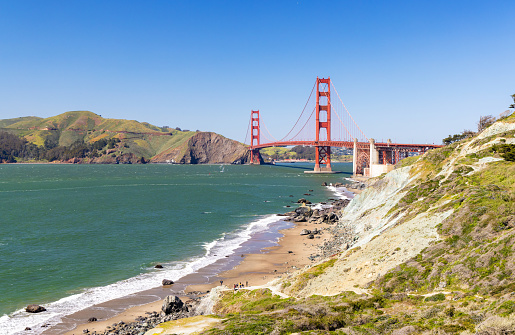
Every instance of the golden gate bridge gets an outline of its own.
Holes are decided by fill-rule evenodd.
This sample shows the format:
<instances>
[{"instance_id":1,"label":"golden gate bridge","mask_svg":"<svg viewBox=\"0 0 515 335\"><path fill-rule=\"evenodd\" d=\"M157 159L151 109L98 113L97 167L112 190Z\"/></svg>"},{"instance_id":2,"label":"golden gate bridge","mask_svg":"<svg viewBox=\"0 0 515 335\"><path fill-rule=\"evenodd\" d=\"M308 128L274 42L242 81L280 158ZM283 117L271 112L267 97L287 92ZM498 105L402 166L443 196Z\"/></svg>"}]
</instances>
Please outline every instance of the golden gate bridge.
<instances>
[{"instance_id":1,"label":"golden gate bridge","mask_svg":"<svg viewBox=\"0 0 515 335\"><path fill-rule=\"evenodd\" d=\"M249 148L250 155L249 164L262 164L263 161L259 150L266 147L305 146L315 146L315 165L313 173L333 173L331 166L331 147L342 147L353 149L353 175L376 176L391 170L397 162L413 153L421 154L431 149L441 147L441 145L427 144L409 144L393 143L389 140L384 143L367 138L348 111L331 81L331 78L317 78L308 99L298 119L288 133L279 140L272 136L264 123L259 110L252 110L245 143L250 139Z\"/></svg>"}]
</instances>

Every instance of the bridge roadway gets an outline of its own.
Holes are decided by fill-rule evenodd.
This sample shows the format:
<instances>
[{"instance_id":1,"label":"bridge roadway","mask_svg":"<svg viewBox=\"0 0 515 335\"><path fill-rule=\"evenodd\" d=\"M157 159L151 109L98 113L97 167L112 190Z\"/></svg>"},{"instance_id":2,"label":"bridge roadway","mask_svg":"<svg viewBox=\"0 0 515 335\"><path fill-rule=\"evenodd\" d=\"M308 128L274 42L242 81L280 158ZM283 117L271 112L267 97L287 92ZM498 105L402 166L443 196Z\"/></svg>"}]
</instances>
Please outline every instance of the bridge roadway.
<instances>
[{"instance_id":1,"label":"bridge roadway","mask_svg":"<svg viewBox=\"0 0 515 335\"><path fill-rule=\"evenodd\" d=\"M259 149L269 147L281 147L302 145L303 146L321 146L340 147L344 147L352 149L354 148L354 142L348 141L282 141L284 142L279 141L277 142L272 142L268 143L258 144L251 146L252 149ZM441 147L441 145L417 144L407 144L375 142L376 148L394 148L402 150L403 149L407 150L411 149L425 149L421 151ZM370 146L370 142L357 142L357 146L361 148Z\"/></svg>"}]
</instances>

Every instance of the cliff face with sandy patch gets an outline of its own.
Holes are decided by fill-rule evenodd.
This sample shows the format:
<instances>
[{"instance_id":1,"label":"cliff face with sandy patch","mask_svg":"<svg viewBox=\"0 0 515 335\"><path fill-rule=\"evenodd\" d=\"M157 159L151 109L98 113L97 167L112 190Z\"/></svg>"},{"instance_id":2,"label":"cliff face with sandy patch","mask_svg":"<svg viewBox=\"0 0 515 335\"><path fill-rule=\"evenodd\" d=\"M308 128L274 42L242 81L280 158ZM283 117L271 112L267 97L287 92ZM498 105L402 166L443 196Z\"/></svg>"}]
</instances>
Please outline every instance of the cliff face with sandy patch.
<instances>
[{"instance_id":1,"label":"cliff face with sandy patch","mask_svg":"<svg viewBox=\"0 0 515 335\"><path fill-rule=\"evenodd\" d=\"M247 160L248 152L247 148L239 142L229 139L215 133L209 132L198 132L185 143L179 147L168 150L159 154L152 158L151 163L167 163L190 164L221 164L223 163L230 164L234 163L241 164Z\"/></svg>"},{"instance_id":2,"label":"cliff face with sandy patch","mask_svg":"<svg viewBox=\"0 0 515 335\"><path fill-rule=\"evenodd\" d=\"M513 249L501 249L508 243L515 242L515 174L515 163L504 161L495 150L495 144L515 144L515 120L513 116L504 122L497 122L477 136L428 153L424 156L407 159L395 170L372 181L370 186L363 192L355 197L343 211L339 226L343 229L352 229L355 235L354 241L341 246L339 255L333 257L329 265L316 275L306 275L311 269L298 271L283 279L278 285L282 287L284 293L299 297L307 297L313 295L335 295L344 291L367 292L369 288L398 292L429 292L441 290L473 290L485 292L494 285L508 285L511 265L509 271L506 263L515 261ZM481 255L483 250L492 250L488 255Z\"/></svg>"}]
</instances>

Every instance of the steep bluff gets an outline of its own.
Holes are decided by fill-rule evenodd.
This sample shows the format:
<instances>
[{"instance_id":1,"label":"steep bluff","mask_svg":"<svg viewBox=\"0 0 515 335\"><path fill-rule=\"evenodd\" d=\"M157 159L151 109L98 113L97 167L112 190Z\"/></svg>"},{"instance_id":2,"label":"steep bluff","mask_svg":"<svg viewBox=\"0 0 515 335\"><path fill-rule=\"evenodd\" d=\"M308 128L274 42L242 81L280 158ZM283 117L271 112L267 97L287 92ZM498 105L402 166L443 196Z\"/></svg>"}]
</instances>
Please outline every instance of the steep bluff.
<instances>
[{"instance_id":1,"label":"steep bluff","mask_svg":"<svg viewBox=\"0 0 515 335\"><path fill-rule=\"evenodd\" d=\"M229 139L215 133L209 132L198 132L185 143L179 147L168 150L153 157L151 163L168 163L191 164L214 164L231 163L241 164L246 162L248 154L247 148L239 142Z\"/></svg>"},{"instance_id":2,"label":"steep bluff","mask_svg":"<svg viewBox=\"0 0 515 335\"><path fill-rule=\"evenodd\" d=\"M497 143L515 144L515 118L511 117L503 122L497 122L477 136L428 153L420 157L413 157L403 161L397 169L372 181L370 186L363 192L355 197L342 212L339 227L353 230L355 236L354 245L340 245L341 253L334 264L321 275L306 281L301 271L286 279L290 283L303 281L302 285L290 285L283 292L304 298L313 294L332 295L348 290L360 293L371 287L397 292L412 291L430 292L443 289L466 290L472 289L487 294L492 285L507 285L511 266L501 265L501 258L506 258L504 262L513 262L513 248L503 251L507 256L500 257L502 246L515 241L515 168L515 163L504 161L492 148ZM488 255L477 255L478 250L493 250Z\"/></svg>"},{"instance_id":3,"label":"steep bluff","mask_svg":"<svg viewBox=\"0 0 515 335\"><path fill-rule=\"evenodd\" d=\"M291 273L287 272L264 286L250 291L219 290L219 296L212 303L212 311L225 320L204 334L251 334L332 333L353 335L406 334L480 334L484 335L513 334L515 327L515 162L503 150L512 150L515 143L515 115L494 124L476 136L418 156L402 160L394 171L368 181L369 186L339 213L340 219L336 226L323 226L322 238L333 238L322 245L321 254L331 256L304 268Z\"/></svg>"}]
</instances>

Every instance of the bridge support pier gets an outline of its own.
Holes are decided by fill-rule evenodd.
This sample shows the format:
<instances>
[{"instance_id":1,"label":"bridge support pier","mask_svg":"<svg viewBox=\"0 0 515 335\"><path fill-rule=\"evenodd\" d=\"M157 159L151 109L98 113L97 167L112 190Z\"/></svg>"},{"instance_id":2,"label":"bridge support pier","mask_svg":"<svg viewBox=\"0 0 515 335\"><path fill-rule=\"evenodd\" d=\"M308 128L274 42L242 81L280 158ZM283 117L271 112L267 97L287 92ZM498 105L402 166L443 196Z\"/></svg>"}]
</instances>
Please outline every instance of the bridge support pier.
<instances>
[{"instance_id":1,"label":"bridge support pier","mask_svg":"<svg viewBox=\"0 0 515 335\"><path fill-rule=\"evenodd\" d=\"M260 154L259 149L253 147L260 144L260 117L259 110L255 111L251 110L251 136L250 157L249 164L256 164L260 165L262 161L261 155Z\"/></svg>"},{"instance_id":2,"label":"bridge support pier","mask_svg":"<svg viewBox=\"0 0 515 335\"><path fill-rule=\"evenodd\" d=\"M356 176L357 174L358 155L358 139L356 138L354 139L353 150L353 176Z\"/></svg>"},{"instance_id":3,"label":"bridge support pier","mask_svg":"<svg viewBox=\"0 0 515 335\"><path fill-rule=\"evenodd\" d=\"M329 146L317 146L316 148L315 163L314 172L332 172L330 155L331 153L331 147ZM320 165L325 163L325 167Z\"/></svg>"},{"instance_id":4,"label":"bridge support pier","mask_svg":"<svg viewBox=\"0 0 515 335\"><path fill-rule=\"evenodd\" d=\"M250 157L249 164L255 164L260 165L262 161L262 160L259 149L251 149L250 152Z\"/></svg>"}]
</instances>

